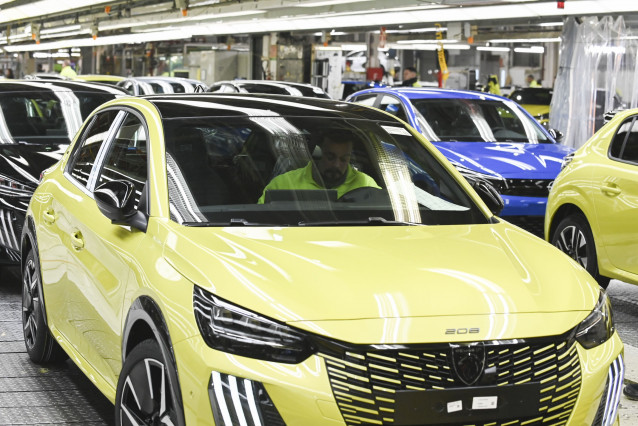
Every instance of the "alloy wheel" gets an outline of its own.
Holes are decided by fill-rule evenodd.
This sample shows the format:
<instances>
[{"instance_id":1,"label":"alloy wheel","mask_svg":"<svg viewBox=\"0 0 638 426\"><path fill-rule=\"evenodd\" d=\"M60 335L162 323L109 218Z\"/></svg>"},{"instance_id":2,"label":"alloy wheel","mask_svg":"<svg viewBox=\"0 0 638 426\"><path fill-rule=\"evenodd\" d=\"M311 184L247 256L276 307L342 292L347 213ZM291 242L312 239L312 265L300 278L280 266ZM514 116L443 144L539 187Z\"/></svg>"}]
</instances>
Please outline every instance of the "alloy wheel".
<instances>
[{"instance_id":1,"label":"alloy wheel","mask_svg":"<svg viewBox=\"0 0 638 426\"><path fill-rule=\"evenodd\" d=\"M41 302L38 285L38 275L36 269L35 263L32 258L28 259L24 268L22 287L22 313L24 338L28 348L32 348L36 345L36 340L38 336L41 311Z\"/></svg>"},{"instance_id":2,"label":"alloy wheel","mask_svg":"<svg viewBox=\"0 0 638 426\"><path fill-rule=\"evenodd\" d=\"M150 358L145 358L134 366L126 378L122 392L120 408L121 412L121 421L123 425L176 425L176 416L166 370L165 365L156 359Z\"/></svg>"},{"instance_id":3,"label":"alloy wheel","mask_svg":"<svg viewBox=\"0 0 638 426\"><path fill-rule=\"evenodd\" d=\"M575 260L586 269L588 264L587 249L587 240L582 230L576 226L572 225L564 228L560 231L558 238L555 242L555 246Z\"/></svg>"}]
</instances>

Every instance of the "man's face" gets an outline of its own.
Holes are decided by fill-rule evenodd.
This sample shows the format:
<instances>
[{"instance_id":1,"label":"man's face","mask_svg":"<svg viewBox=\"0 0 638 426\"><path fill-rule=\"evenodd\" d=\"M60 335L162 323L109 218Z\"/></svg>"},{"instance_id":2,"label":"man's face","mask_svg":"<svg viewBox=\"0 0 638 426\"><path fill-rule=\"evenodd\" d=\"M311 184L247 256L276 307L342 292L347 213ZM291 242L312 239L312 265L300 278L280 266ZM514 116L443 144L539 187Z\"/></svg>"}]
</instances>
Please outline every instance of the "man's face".
<instances>
[{"instance_id":1,"label":"man's face","mask_svg":"<svg viewBox=\"0 0 638 426\"><path fill-rule=\"evenodd\" d=\"M341 183L347 172L352 150L352 142L340 143L336 143L326 139L322 145L322 155L317 163L317 167L326 187L331 189Z\"/></svg>"},{"instance_id":2,"label":"man's face","mask_svg":"<svg viewBox=\"0 0 638 426\"><path fill-rule=\"evenodd\" d=\"M415 77L416 75L417 74L411 71L412 70L405 69L403 72L403 76L404 80L407 80Z\"/></svg>"}]
</instances>

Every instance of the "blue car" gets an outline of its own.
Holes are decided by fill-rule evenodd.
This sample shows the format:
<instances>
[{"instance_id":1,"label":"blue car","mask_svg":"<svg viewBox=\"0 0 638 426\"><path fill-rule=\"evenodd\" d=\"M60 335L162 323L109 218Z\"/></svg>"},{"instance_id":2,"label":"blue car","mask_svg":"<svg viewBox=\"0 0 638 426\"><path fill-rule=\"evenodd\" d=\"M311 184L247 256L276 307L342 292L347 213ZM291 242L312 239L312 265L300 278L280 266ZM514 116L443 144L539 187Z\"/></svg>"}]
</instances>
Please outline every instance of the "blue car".
<instances>
[{"instance_id":1,"label":"blue car","mask_svg":"<svg viewBox=\"0 0 638 426\"><path fill-rule=\"evenodd\" d=\"M552 183L561 169L562 159L574 149L560 144L554 139L558 132L547 130L513 100L481 92L431 88L373 88L354 93L345 100L382 109L407 122L429 140L469 179L488 180L500 194L505 204L500 216L527 229L537 235L541 235L548 194Z\"/></svg>"}]
</instances>

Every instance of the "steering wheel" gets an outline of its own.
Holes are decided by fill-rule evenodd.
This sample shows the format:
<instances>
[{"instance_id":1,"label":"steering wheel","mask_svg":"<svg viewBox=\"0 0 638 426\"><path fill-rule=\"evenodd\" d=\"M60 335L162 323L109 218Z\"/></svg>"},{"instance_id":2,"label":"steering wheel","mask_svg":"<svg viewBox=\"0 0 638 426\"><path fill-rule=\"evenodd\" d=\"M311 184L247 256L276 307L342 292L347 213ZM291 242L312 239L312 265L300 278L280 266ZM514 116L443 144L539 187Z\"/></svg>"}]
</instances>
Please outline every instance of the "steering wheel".
<instances>
[{"instance_id":1,"label":"steering wheel","mask_svg":"<svg viewBox=\"0 0 638 426\"><path fill-rule=\"evenodd\" d=\"M359 203L389 203L389 198L387 192L380 188L365 186L363 187L359 187L349 191L340 197L338 201L342 202Z\"/></svg>"}]
</instances>

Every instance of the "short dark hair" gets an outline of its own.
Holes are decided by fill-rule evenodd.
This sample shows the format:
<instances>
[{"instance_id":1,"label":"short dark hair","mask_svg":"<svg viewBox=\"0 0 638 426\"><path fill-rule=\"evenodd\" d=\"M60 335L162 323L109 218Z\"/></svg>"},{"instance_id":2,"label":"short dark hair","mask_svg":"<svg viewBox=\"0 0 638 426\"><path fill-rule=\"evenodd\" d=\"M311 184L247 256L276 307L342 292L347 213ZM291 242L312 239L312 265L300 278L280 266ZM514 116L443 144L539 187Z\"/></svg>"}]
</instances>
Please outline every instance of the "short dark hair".
<instances>
[{"instance_id":1,"label":"short dark hair","mask_svg":"<svg viewBox=\"0 0 638 426\"><path fill-rule=\"evenodd\" d=\"M410 67L406 67L405 66L404 71L410 71L416 73L417 73L417 71L415 67L409 66Z\"/></svg>"}]
</instances>

